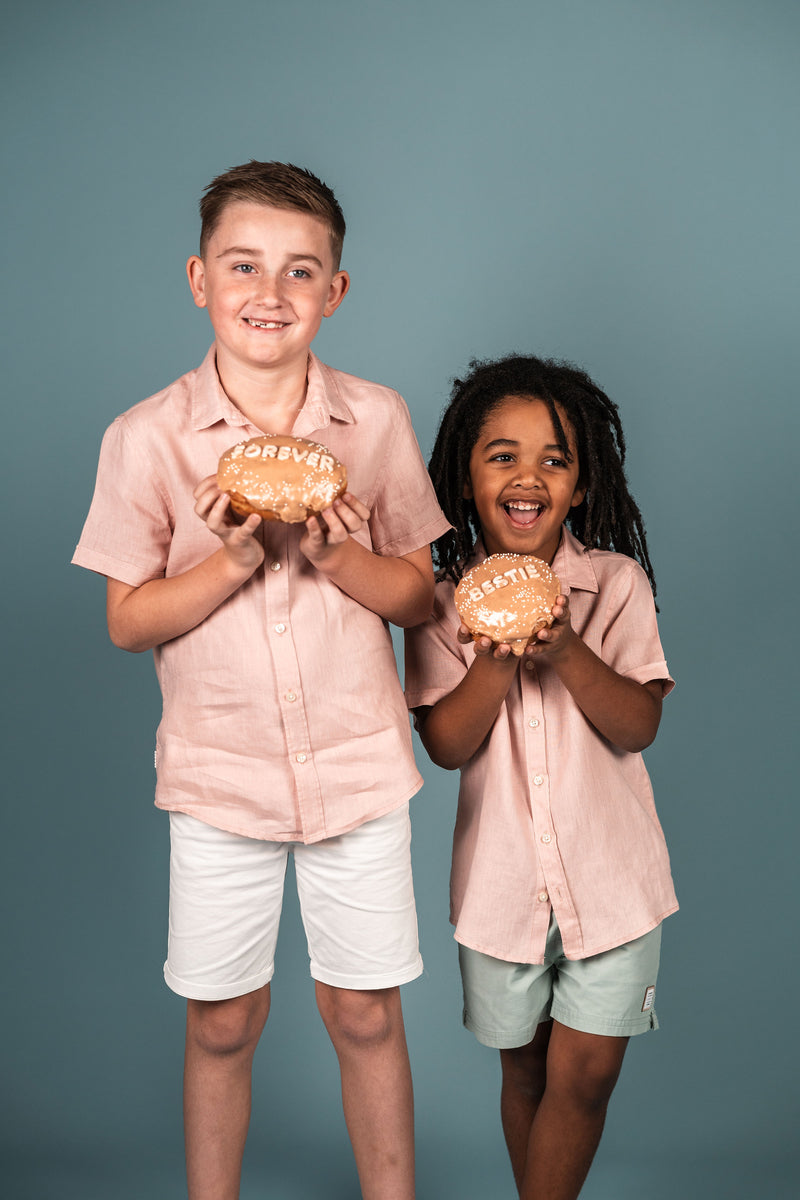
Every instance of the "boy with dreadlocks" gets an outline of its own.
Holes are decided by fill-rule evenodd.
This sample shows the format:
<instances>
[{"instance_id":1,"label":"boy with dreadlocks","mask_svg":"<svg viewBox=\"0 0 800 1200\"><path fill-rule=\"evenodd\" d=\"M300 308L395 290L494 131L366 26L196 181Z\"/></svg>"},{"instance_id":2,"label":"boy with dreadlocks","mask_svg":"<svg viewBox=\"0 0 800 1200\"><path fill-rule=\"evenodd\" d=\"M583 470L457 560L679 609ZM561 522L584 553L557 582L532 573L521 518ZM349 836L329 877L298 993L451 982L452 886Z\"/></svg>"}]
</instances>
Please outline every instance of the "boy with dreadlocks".
<instances>
[{"instance_id":1,"label":"boy with dreadlocks","mask_svg":"<svg viewBox=\"0 0 800 1200\"><path fill-rule=\"evenodd\" d=\"M512 356L496 362L474 363L467 379L456 382L429 464L438 499L453 528L435 542L439 570L435 611L425 624L407 632L406 695L424 745L436 764L461 771L451 882L451 911L462 971L465 1024L482 1043L500 1050L502 1070L501 1116L516 1183L522 1200L575 1200L590 1167L630 1035L657 1027L654 1002L662 920L677 908L667 853L641 752L656 737L663 697L674 687L660 645L655 614L655 583L642 520L624 473L625 443L617 407L580 369L549 360ZM463 572L491 553L533 554L551 563L564 591L553 606L554 625L538 633L520 659L485 637L475 643L457 615L452 595Z\"/></svg>"}]
</instances>

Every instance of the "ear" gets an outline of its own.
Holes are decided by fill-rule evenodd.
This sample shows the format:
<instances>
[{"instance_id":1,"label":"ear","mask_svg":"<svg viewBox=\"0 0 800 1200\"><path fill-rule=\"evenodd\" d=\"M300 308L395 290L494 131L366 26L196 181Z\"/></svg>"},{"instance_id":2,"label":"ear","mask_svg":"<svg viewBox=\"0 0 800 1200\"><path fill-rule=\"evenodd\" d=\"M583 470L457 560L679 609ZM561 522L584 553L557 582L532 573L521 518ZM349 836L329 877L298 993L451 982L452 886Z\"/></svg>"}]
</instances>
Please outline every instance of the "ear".
<instances>
[{"instance_id":1,"label":"ear","mask_svg":"<svg viewBox=\"0 0 800 1200\"><path fill-rule=\"evenodd\" d=\"M572 507L576 507L582 503L587 491L587 487L579 483L574 490L570 505Z\"/></svg>"},{"instance_id":2,"label":"ear","mask_svg":"<svg viewBox=\"0 0 800 1200\"><path fill-rule=\"evenodd\" d=\"M195 305L202 308L207 307L207 302L204 287L204 265L202 259L197 255L192 255L187 261L186 268L187 276Z\"/></svg>"},{"instance_id":3,"label":"ear","mask_svg":"<svg viewBox=\"0 0 800 1200\"><path fill-rule=\"evenodd\" d=\"M350 277L346 271L338 271L333 277L331 281L327 302L323 310L323 316L327 317L333 314L339 306L350 288Z\"/></svg>"}]
</instances>

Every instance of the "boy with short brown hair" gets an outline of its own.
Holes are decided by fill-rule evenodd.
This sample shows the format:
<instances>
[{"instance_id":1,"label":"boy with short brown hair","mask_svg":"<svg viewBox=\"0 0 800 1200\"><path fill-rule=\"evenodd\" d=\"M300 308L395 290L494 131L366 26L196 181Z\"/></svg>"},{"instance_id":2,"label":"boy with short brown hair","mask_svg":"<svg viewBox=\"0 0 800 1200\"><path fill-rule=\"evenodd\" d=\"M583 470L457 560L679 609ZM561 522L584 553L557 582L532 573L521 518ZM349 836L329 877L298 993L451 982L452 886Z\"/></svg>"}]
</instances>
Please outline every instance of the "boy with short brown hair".
<instances>
[{"instance_id":1,"label":"boy with short brown hair","mask_svg":"<svg viewBox=\"0 0 800 1200\"><path fill-rule=\"evenodd\" d=\"M410 870L408 800L421 786L386 622L412 626L427 617L434 593L429 543L447 529L416 444L406 407L396 392L325 367L309 350L322 319L337 310L350 285L338 262L345 222L331 191L311 174L288 164L252 162L220 176L205 190L202 251L186 263L194 302L209 311L216 339L202 366L116 419L105 435L92 507L73 561L107 576L108 629L115 644L132 651L153 650L165 706L157 737L157 806L171 811L170 934L165 976L172 989L188 998L184 1121L190 1200L236 1200L249 1115L252 1056L267 1017L287 852L292 849L320 1011L339 1057L345 1114L364 1196L370 1200L409 1200L413 1195L413 1101L398 986L421 973ZM216 461L234 442L266 432L314 438L347 465L350 490L329 510L297 527L252 517L237 525L215 481Z\"/></svg>"}]
</instances>

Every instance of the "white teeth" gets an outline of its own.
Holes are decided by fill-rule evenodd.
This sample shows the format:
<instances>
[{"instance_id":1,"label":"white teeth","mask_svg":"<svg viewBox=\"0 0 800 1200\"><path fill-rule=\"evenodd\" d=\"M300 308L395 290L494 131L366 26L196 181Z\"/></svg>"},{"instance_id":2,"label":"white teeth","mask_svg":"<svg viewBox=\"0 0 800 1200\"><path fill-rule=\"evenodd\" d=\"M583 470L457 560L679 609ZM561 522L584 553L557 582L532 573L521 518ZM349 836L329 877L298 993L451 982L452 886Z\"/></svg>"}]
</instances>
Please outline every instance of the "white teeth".
<instances>
[{"instance_id":1,"label":"white teeth","mask_svg":"<svg viewBox=\"0 0 800 1200\"><path fill-rule=\"evenodd\" d=\"M511 501L506 503L506 507L517 509L523 511L540 511L542 507L542 504L528 503L520 501Z\"/></svg>"},{"instance_id":2,"label":"white teeth","mask_svg":"<svg viewBox=\"0 0 800 1200\"><path fill-rule=\"evenodd\" d=\"M275 329L282 328L285 323L283 322L273 322L259 321L249 318L245 318L252 327L267 329Z\"/></svg>"}]
</instances>

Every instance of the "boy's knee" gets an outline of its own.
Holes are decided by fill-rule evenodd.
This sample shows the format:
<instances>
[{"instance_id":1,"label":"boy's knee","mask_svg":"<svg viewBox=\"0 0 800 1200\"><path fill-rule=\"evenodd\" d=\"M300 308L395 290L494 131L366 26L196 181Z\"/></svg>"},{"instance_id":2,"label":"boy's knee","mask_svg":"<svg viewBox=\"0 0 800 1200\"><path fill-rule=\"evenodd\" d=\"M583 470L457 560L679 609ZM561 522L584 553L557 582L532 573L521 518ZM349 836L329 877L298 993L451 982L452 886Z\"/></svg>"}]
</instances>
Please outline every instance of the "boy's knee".
<instances>
[{"instance_id":1,"label":"boy's knee","mask_svg":"<svg viewBox=\"0 0 800 1200\"><path fill-rule=\"evenodd\" d=\"M588 1111L602 1109L607 1105L619 1076L628 1038L598 1037L580 1034L576 1040L573 1034L569 1039L569 1052L560 1054L548 1063L548 1089L552 1086L559 1088L570 1096L572 1102Z\"/></svg>"},{"instance_id":2,"label":"boy's knee","mask_svg":"<svg viewBox=\"0 0 800 1200\"><path fill-rule=\"evenodd\" d=\"M540 1025L532 1042L524 1046L500 1050L503 1086L526 1096L531 1099L541 1099L546 1084L547 1068L547 1054L550 1030L550 1022L545 1022Z\"/></svg>"},{"instance_id":3,"label":"boy's knee","mask_svg":"<svg viewBox=\"0 0 800 1200\"><path fill-rule=\"evenodd\" d=\"M399 988L370 991L358 991L317 984L317 1000L321 1016L334 1043L345 1042L357 1048L369 1048L388 1041L395 1033L400 1015Z\"/></svg>"},{"instance_id":4,"label":"boy's knee","mask_svg":"<svg viewBox=\"0 0 800 1200\"><path fill-rule=\"evenodd\" d=\"M230 1056L254 1048L258 1041L269 1011L269 986L255 992L221 1001L207 1001L189 1000L187 1004L187 1039L205 1053L221 1056Z\"/></svg>"}]
</instances>

